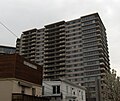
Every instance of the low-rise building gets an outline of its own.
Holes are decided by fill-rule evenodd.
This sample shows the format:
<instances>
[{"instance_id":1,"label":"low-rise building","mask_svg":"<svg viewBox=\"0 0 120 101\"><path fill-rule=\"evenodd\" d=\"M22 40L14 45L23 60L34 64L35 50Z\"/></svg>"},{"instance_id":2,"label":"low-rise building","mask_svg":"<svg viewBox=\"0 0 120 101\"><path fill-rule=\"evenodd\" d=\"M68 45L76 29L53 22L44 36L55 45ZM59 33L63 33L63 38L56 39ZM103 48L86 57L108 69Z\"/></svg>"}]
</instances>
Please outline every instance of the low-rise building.
<instances>
[{"instance_id":1,"label":"low-rise building","mask_svg":"<svg viewBox=\"0 0 120 101\"><path fill-rule=\"evenodd\" d=\"M43 73L42 72L43 70L41 66L29 61L30 60L25 59L17 54L11 54L7 55L5 54L0 56L0 91L1 89L0 97L0 101L36 101L37 98L37 101L48 101L48 99L41 97L42 93L42 77Z\"/></svg>"},{"instance_id":2,"label":"low-rise building","mask_svg":"<svg viewBox=\"0 0 120 101\"><path fill-rule=\"evenodd\" d=\"M85 88L75 84L69 81L60 79L61 80L55 81L43 81L43 96L46 96L50 98L50 101L86 101L85 94Z\"/></svg>"},{"instance_id":3,"label":"low-rise building","mask_svg":"<svg viewBox=\"0 0 120 101\"><path fill-rule=\"evenodd\" d=\"M16 48L14 47L8 46L0 45L0 54L12 54L16 52Z\"/></svg>"}]
</instances>

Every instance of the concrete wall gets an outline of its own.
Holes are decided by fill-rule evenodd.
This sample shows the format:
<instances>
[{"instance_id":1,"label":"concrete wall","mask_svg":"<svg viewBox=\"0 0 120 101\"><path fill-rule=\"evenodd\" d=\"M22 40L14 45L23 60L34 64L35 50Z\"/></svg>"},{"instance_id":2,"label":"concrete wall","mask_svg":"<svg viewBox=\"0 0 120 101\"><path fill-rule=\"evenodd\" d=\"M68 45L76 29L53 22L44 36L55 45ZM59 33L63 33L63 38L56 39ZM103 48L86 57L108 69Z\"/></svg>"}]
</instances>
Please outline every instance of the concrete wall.
<instances>
[{"instance_id":1,"label":"concrete wall","mask_svg":"<svg viewBox=\"0 0 120 101\"><path fill-rule=\"evenodd\" d=\"M42 87L39 85L38 85L31 83L23 81L15 80L17 81L13 81L13 93L21 93L22 87L23 86L18 85L18 82L23 82L27 84L31 85L31 87L25 87L25 94L30 95L32 95L32 88L35 88L36 92L35 95L37 96L41 96L42 94Z\"/></svg>"},{"instance_id":2,"label":"concrete wall","mask_svg":"<svg viewBox=\"0 0 120 101\"><path fill-rule=\"evenodd\" d=\"M45 81L43 82L44 90L44 96L56 96L60 96L56 99L53 97L52 98L52 100L50 101L69 101L69 100L74 101L86 101L85 94L85 89L83 89L77 86L73 85L72 84L60 81ZM60 100L61 96L61 94L53 94L53 87L52 86L55 85L60 85L60 91L62 94L62 99ZM74 99L75 97L75 100Z\"/></svg>"},{"instance_id":3,"label":"concrete wall","mask_svg":"<svg viewBox=\"0 0 120 101\"><path fill-rule=\"evenodd\" d=\"M13 85L12 81L6 81L2 80L1 82L0 80L0 101L11 101L12 97L12 85Z\"/></svg>"},{"instance_id":4,"label":"concrete wall","mask_svg":"<svg viewBox=\"0 0 120 101\"><path fill-rule=\"evenodd\" d=\"M44 82L43 84L44 88L44 95L48 96L52 96L53 94L53 87L51 86L56 85L61 85L61 82L59 81L54 81L56 82L52 81L54 82L49 81L48 82ZM54 94L57 95L61 95L59 94ZM61 88L60 87L60 89L61 89Z\"/></svg>"},{"instance_id":5,"label":"concrete wall","mask_svg":"<svg viewBox=\"0 0 120 101\"><path fill-rule=\"evenodd\" d=\"M22 89L22 86L19 85L18 82L23 82L23 81L20 80L8 79L0 79L0 101L11 101L12 99L12 93L21 93ZM41 96L42 94L42 87L38 85L32 83L26 82L24 81L24 83L30 84L32 86L30 87L25 87L25 94L30 95L32 95L32 88L35 88L36 93L34 94L37 96Z\"/></svg>"}]
</instances>

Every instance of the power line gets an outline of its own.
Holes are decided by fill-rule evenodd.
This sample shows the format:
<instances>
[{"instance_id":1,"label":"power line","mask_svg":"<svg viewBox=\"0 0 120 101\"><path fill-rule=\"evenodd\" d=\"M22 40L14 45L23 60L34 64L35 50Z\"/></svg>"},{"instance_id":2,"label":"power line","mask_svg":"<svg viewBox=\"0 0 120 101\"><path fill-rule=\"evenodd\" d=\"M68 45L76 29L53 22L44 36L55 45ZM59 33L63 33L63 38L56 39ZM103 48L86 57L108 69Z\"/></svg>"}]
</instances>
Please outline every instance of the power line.
<instances>
[{"instance_id":1,"label":"power line","mask_svg":"<svg viewBox=\"0 0 120 101\"><path fill-rule=\"evenodd\" d=\"M17 38L19 37L11 30L4 24L0 21L0 24L7 30Z\"/></svg>"}]
</instances>

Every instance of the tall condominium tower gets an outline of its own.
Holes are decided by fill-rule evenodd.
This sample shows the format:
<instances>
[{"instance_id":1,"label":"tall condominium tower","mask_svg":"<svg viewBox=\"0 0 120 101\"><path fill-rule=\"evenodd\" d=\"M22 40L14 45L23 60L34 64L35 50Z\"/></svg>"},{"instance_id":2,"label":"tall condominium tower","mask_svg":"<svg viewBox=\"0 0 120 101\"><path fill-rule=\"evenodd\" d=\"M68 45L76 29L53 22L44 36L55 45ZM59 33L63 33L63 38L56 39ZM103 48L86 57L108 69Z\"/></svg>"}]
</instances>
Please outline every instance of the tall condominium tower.
<instances>
[{"instance_id":1,"label":"tall condominium tower","mask_svg":"<svg viewBox=\"0 0 120 101\"><path fill-rule=\"evenodd\" d=\"M22 32L24 33L22 34L20 39L17 39L16 48L16 52L23 56L31 61L32 61L38 64L43 65L44 51L44 28L42 29L37 30L39 29L33 29L26 31Z\"/></svg>"},{"instance_id":2,"label":"tall condominium tower","mask_svg":"<svg viewBox=\"0 0 120 101\"><path fill-rule=\"evenodd\" d=\"M39 64L42 64L44 68L44 79L47 80L55 80L61 78L63 78L71 81L75 83L86 87L87 99L89 101L102 101L102 93L104 78L104 77L107 71L108 73L110 69L109 58L107 41L106 34L106 30L97 12L89 15L83 16L77 19L65 22L66 21L62 21L55 23L54 23L47 25L42 29L36 30L38 29L34 29L23 32L20 39L18 39L17 44L17 52L29 59Z\"/></svg>"},{"instance_id":3,"label":"tall condominium tower","mask_svg":"<svg viewBox=\"0 0 120 101\"><path fill-rule=\"evenodd\" d=\"M65 47L66 42L65 44L66 37L65 33L66 33L65 27L65 23L66 22L63 21L59 22L45 26L45 30L46 28L45 32L44 41L45 39L44 44L44 78L47 80L53 80L58 79L62 77L63 77L64 79L66 70L65 66L66 56L65 52L66 46Z\"/></svg>"}]
</instances>

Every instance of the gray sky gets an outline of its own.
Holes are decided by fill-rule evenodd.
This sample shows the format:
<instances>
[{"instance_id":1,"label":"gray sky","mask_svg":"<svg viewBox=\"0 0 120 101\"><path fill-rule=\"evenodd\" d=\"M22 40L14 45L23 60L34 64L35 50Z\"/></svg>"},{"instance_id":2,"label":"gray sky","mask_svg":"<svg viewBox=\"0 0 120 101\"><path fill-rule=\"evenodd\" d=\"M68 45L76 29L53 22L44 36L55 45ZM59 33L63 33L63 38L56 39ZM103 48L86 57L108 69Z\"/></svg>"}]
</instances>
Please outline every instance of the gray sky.
<instances>
[{"instance_id":1,"label":"gray sky","mask_svg":"<svg viewBox=\"0 0 120 101\"><path fill-rule=\"evenodd\" d=\"M63 20L68 21L73 19L78 18L84 15L93 13L98 12L106 28L107 34L109 51L111 67L117 70L118 75L120 76L120 35L119 31L120 27L120 12L119 14L120 8L120 0L0 0L0 21L3 23L10 29L19 37L23 31L33 28L42 28L44 25ZM1 25L0 26L0 44L2 45L15 46L16 42L16 37L11 34Z\"/></svg>"}]
</instances>

